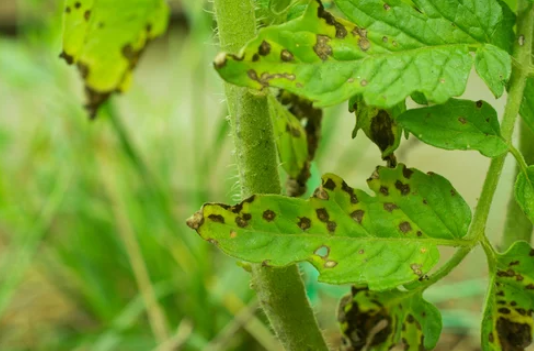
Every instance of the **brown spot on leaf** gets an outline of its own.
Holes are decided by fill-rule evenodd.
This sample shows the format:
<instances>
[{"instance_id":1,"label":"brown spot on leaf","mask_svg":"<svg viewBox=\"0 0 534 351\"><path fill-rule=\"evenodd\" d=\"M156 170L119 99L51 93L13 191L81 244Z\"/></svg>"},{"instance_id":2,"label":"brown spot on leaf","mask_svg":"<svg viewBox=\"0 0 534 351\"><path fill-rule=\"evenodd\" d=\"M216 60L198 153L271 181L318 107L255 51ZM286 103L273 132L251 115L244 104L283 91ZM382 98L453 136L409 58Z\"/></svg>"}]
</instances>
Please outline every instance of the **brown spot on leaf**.
<instances>
[{"instance_id":1,"label":"brown spot on leaf","mask_svg":"<svg viewBox=\"0 0 534 351\"><path fill-rule=\"evenodd\" d=\"M80 2L76 2L74 6L75 6L76 9L79 9L81 7L81 3Z\"/></svg>"},{"instance_id":2,"label":"brown spot on leaf","mask_svg":"<svg viewBox=\"0 0 534 351\"><path fill-rule=\"evenodd\" d=\"M383 6L386 11L389 11L391 8L389 4L385 3L384 4Z\"/></svg>"},{"instance_id":3,"label":"brown spot on leaf","mask_svg":"<svg viewBox=\"0 0 534 351\"><path fill-rule=\"evenodd\" d=\"M329 215L326 209L325 208L321 208L316 210L316 214L319 220L323 222L327 222L329 219Z\"/></svg>"},{"instance_id":4,"label":"brown spot on leaf","mask_svg":"<svg viewBox=\"0 0 534 351\"><path fill-rule=\"evenodd\" d=\"M481 108L483 106L483 102L484 101L480 100L476 102L476 106L477 108Z\"/></svg>"},{"instance_id":5,"label":"brown spot on leaf","mask_svg":"<svg viewBox=\"0 0 534 351\"><path fill-rule=\"evenodd\" d=\"M243 228L247 226L248 224L248 222L243 218L239 216L237 216L235 220L235 222L239 227Z\"/></svg>"},{"instance_id":6,"label":"brown spot on leaf","mask_svg":"<svg viewBox=\"0 0 534 351\"><path fill-rule=\"evenodd\" d=\"M396 204L390 203L384 203L384 205L383 206L386 211L391 212L394 210L398 209L398 206Z\"/></svg>"},{"instance_id":7,"label":"brown spot on leaf","mask_svg":"<svg viewBox=\"0 0 534 351\"><path fill-rule=\"evenodd\" d=\"M263 217L266 221L270 222L274 220L276 216L275 212L271 210L267 210L263 212Z\"/></svg>"},{"instance_id":8,"label":"brown spot on leaf","mask_svg":"<svg viewBox=\"0 0 534 351\"><path fill-rule=\"evenodd\" d=\"M329 195L328 194L323 188L324 187L318 187L314 192L313 197L324 200L328 200L329 199Z\"/></svg>"},{"instance_id":9,"label":"brown spot on leaf","mask_svg":"<svg viewBox=\"0 0 534 351\"><path fill-rule=\"evenodd\" d=\"M328 36L324 35L318 34L316 38L317 38L316 44L313 47L314 52L318 55L321 60L325 61L329 58L328 57L332 55L332 49L330 45L329 44L330 39Z\"/></svg>"},{"instance_id":10,"label":"brown spot on leaf","mask_svg":"<svg viewBox=\"0 0 534 351\"><path fill-rule=\"evenodd\" d=\"M458 120L461 124L466 124L467 122L467 120L463 117L459 117Z\"/></svg>"},{"instance_id":11,"label":"brown spot on leaf","mask_svg":"<svg viewBox=\"0 0 534 351\"><path fill-rule=\"evenodd\" d=\"M365 213L365 211L361 210L357 210L351 213L351 218L361 224Z\"/></svg>"},{"instance_id":12,"label":"brown spot on leaf","mask_svg":"<svg viewBox=\"0 0 534 351\"><path fill-rule=\"evenodd\" d=\"M318 15L318 17L324 19L328 25L334 26L336 31L336 38L342 39L346 37L347 33L346 29L342 24L338 22L332 14L326 11L325 11L324 7L321 2L319 2Z\"/></svg>"},{"instance_id":13,"label":"brown spot on leaf","mask_svg":"<svg viewBox=\"0 0 534 351\"><path fill-rule=\"evenodd\" d=\"M300 218L299 219L298 225L302 230L306 230L310 228L311 226L311 221L309 218L305 217L302 217Z\"/></svg>"},{"instance_id":14,"label":"brown spot on leaf","mask_svg":"<svg viewBox=\"0 0 534 351\"><path fill-rule=\"evenodd\" d=\"M86 10L84 14L84 18L86 21L90 21L89 20L91 16L91 12L90 10Z\"/></svg>"},{"instance_id":15,"label":"brown spot on leaf","mask_svg":"<svg viewBox=\"0 0 534 351\"><path fill-rule=\"evenodd\" d=\"M192 215L189 219L187 219L186 223L190 228L194 230L198 230L204 222L204 217L202 211L199 211Z\"/></svg>"},{"instance_id":16,"label":"brown spot on leaf","mask_svg":"<svg viewBox=\"0 0 534 351\"><path fill-rule=\"evenodd\" d=\"M286 49L283 49L281 52L281 60L285 62L288 62L293 61L294 57L294 55Z\"/></svg>"},{"instance_id":17,"label":"brown spot on leaf","mask_svg":"<svg viewBox=\"0 0 534 351\"><path fill-rule=\"evenodd\" d=\"M510 314L511 312L511 310L507 308L503 307L504 308L499 308L498 311L499 313L506 314Z\"/></svg>"},{"instance_id":18,"label":"brown spot on leaf","mask_svg":"<svg viewBox=\"0 0 534 351\"><path fill-rule=\"evenodd\" d=\"M58 56L63 59L67 62L68 65L72 65L74 62L74 57L68 54L64 51Z\"/></svg>"},{"instance_id":19,"label":"brown spot on leaf","mask_svg":"<svg viewBox=\"0 0 534 351\"><path fill-rule=\"evenodd\" d=\"M271 49L271 45L266 41L264 40L258 48L258 54L262 56L266 56L270 53Z\"/></svg>"},{"instance_id":20,"label":"brown spot on leaf","mask_svg":"<svg viewBox=\"0 0 534 351\"><path fill-rule=\"evenodd\" d=\"M337 223L333 221L328 221L327 226L327 228L330 233L334 233L336 229L337 225Z\"/></svg>"},{"instance_id":21,"label":"brown spot on leaf","mask_svg":"<svg viewBox=\"0 0 534 351\"><path fill-rule=\"evenodd\" d=\"M395 123L388 112L385 110L379 110L376 116L371 119L371 123L370 130L371 139L379 148L383 152L395 144L395 136L393 131L395 127Z\"/></svg>"},{"instance_id":22,"label":"brown spot on leaf","mask_svg":"<svg viewBox=\"0 0 534 351\"><path fill-rule=\"evenodd\" d=\"M225 223L224 217L222 215L216 214L210 214L208 217L211 221L221 223Z\"/></svg>"},{"instance_id":23,"label":"brown spot on leaf","mask_svg":"<svg viewBox=\"0 0 534 351\"><path fill-rule=\"evenodd\" d=\"M363 88L364 87L368 85L368 81L366 79L362 79L360 82L360 84Z\"/></svg>"},{"instance_id":24,"label":"brown spot on leaf","mask_svg":"<svg viewBox=\"0 0 534 351\"><path fill-rule=\"evenodd\" d=\"M521 351L523 350L532 343L532 333L531 326L525 323L520 323L514 322L504 317L500 317L497 321L496 326L497 331L502 350L503 351Z\"/></svg>"},{"instance_id":25,"label":"brown spot on leaf","mask_svg":"<svg viewBox=\"0 0 534 351\"><path fill-rule=\"evenodd\" d=\"M381 186L379 192L385 196L389 196L389 191L388 187L385 186Z\"/></svg>"},{"instance_id":26,"label":"brown spot on leaf","mask_svg":"<svg viewBox=\"0 0 534 351\"><path fill-rule=\"evenodd\" d=\"M353 204L357 204L359 202L357 197L354 191L354 189L348 186L344 180L342 183L342 190L348 194L349 194L351 203Z\"/></svg>"},{"instance_id":27,"label":"brown spot on leaf","mask_svg":"<svg viewBox=\"0 0 534 351\"><path fill-rule=\"evenodd\" d=\"M335 182L330 178L329 177L326 181L325 183L324 181L323 187L330 190L334 190L336 186Z\"/></svg>"},{"instance_id":28,"label":"brown spot on leaf","mask_svg":"<svg viewBox=\"0 0 534 351\"><path fill-rule=\"evenodd\" d=\"M255 53L252 58L253 63L254 62L257 62L260 58L259 54Z\"/></svg>"},{"instance_id":29,"label":"brown spot on leaf","mask_svg":"<svg viewBox=\"0 0 534 351\"><path fill-rule=\"evenodd\" d=\"M411 231L412 229L411 224L408 222L403 222L399 224L399 229L405 234Z\"/></svg>"},{"instance_id":30,"label":"brown spot on leaf","mask_svg":"<svg viewBox=\"0 0 534 351\"><path fill-rule=\"evenodd\" d=\"M67 13L67 14L71 13L71 9L68 5L65 9L65 13Z\"/></svg>"},{"instance_id":31,"label":"brown spot on leaf","mask_svg":"<svg viewBox=\"0 0 534 351\"><path fill-rule=\"evenodd\" d=\"M411 190L409 184L404 184L399 180L397 180L395 184L395 187L400 191L401 195L405 196L409 194Z\"/></svg>"},{"instance_id":32,"label":"brown spot on leaf","mask_svg":"<svg viewBox=\"0 0 534 351\"><path fill-rule=\"evenodd\" d=\"M410 179L414 172L410 169L405 166L403 166L403 170L402 171L403 175L406 179Z\"/></svg>"},{"instance_id":33,"label":"brown spot on leaf","mask_svg":"<svg viewBox=\"0 0 534 351\"><path fill-rule=\"evenodd\" d=\"M520 263L520 261L513 261L509 263L509 266L513 266L521 264Z\"/></svg>"},{"instance_id":34,"label":"brown spot on leaf","mask_svg":"<svg viewBox=\"0 0 534 351\"><path fill-rule=\"evenodd\" d=\"M235 238L238 236L237 232L236 232L232 230L230 233L230 238L234 239Z\"/></svg>"}]
</instances>

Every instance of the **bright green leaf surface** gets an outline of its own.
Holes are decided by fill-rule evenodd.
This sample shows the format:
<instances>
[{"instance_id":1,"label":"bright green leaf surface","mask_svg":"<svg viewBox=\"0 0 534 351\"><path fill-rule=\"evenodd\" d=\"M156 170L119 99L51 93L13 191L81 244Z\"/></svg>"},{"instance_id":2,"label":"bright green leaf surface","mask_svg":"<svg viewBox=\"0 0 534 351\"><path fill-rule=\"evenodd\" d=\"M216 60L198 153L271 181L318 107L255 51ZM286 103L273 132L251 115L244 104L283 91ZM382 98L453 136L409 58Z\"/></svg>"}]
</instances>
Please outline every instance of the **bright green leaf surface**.
<instances>
[{"instance_id":1,"label":"bright green leaf surface","mask_svg":"<svg viewBox=\"0 0 534 351\"><path fill-rule=\"evenodd\" d=\"M461 95L464 91L473 62L469 49L486 47L477 57L477 69L496 94L502 90L502 82L508 78L511 62L510 57L489 43L499 44L494 32L498 27L504 34L513 30L510 23L504 28L503 9L497 0L478 0L462 6L463 1L414 1L420 8L422 13L402 1L396 0L386 3L379 0L337 0L337 5L354 24L331 15L316 1L312 1L303 17L284 24L263 29L256 38L247 45L239 56L221 54L216 58L215 67L223 78L234 84L260 89L271 86L285 89L313 100L319 107L341 102L361 93L369 105L388 108L402 101L413 92L422 92L431 101L442 103L452 97Z\"/></svg>"},{"instance_id":2,"label":"bright green leaf surface","mask_svg":"<svg viewBox=\"0 0 534 351\"><path fill-rule=\"evenodd\" d=\"M63 18L63 52L61 56L70 64L76 64L85 82L88 99L87 109L94 115L99 106L114 92L126 90L130 84L132 71L135 67L147 43L152 39L164 33L167 26L169 9L165 1L161 0L66 0Z\"/></svg>"},{"instance_id":3,"label":"bright green leaf surface","mask_svg":"<svg viewBox=\"0 0 534 351\"><path fill-rule=\"evenodd\" d=\"M364 289L353 288L351 293L342 299L339 308L338 317L346 342L356 351L366 349L366 346L371 346L366 350L387 351L401 342L405 345L403 349L409 351L430 350L436 346L442 329L441 315L437 308L423 299L421 292L402 292L396 289L391 291L375 292Z\"/></svg>"},{"instance_id":4,"label":"bright green leaf surface","mask_svg":"<svg viewBox=\"0 0 534 351\"><path fill-rule=\"evenodd\" d=\"M485 45L480 47L477 51L475 59L475 68L480 77L484 80L496 97L500 97L504 91L506 83L511 74L510 57L508 53L492 45Z\"/></svg>"},{"instance_id":5,"label":"bright green leaf surface","mask_svg":"<svg viewBox=\"0 0 534 351\"><path fill-rule=\"evenodd\" d=\"M297 178L308 160L308 149L306 132L298 119L275 99L271 97L270 101L270 105L273 110L271 114L274 120L274 126L277 148L282 166L291 178Z\"/></svg>"},{"instance_id":6,"label":"bright green leaf surface","mask_svg":"<svg viewBox=\"0 0 534 351\"><path fill-rule=\"evenodd\" d=\"M534 250L525 242L517 242L507 253L497 256L496 269L491 281L490 292L487 299L482 328L482 348L486 351L516 351L523 350L532 343L534 321L533 317L534 311Z\"/></svg>"},{"instance_id":7,"label":"bright green leaf surface","mask_svg":"<svg viewBox=\"0 0 534 351\"><path fill-rule=\"evenodd\" d=\"M402 136L402 129L395 119L406 110L404 101L390 109L380 109L367 105L359 95L351 99L349 103L351 110L355 112L356 118L356 125L353 134L353 139L359 130L363 130L367 137L377 145L381 151L383 160L393 154L395 150L399 147Z\"/></svg>"},{"instance_id":8,"label":"bright green leaf surface","mask_svg":"<svg viewBox=\"0 0 534 351\"><path fill-rule=\"evenodd\" d=\"M526 174L522 170L518 175L515 185L515 196L516 200L529 219L534 223L534 165L527 168Z\"/></svg>"},{"instance_id":9,"label":"bright green leaf surface","mask_svg":"<svg viewBox=\"0 0 534 351\"><path fill-rule=\"evenodd\" d=\"M471 218L469 207L446 179L433 173L428 174L400 165L395 169L379 167L368 181L369 187L377 195L373 197L362 191L350 188L342 179L333 175L324 176L322 185L309 200L270 195L257 195L235 206L220 204L207 204L188 221L188 225L199 233L205 239L217 245L222 251L241 260L275 266L284 266L302 261L310 261L321 273L320 280L334 284L353 283L359 285L367 285L374 290L390 289L419 278L429 271L439 260L438 245L458 246L466 243L463 238L467 231Z\"/></svg>"},{"instance_id":10,"label":"bright green leaf surface","mask_svg":"<svg viewBox=\"0 0 534 351\"><path fill-rule=\"evenodd\" d=\"M507 151L507 145L501 136L497 114L491 105L482 101L478 102L452 99L444 104L406 111L398 118L398 122L407 130L426 143L441 148L451 150L479 150L484 156L493 157L501 155Z\"/></svg>"}]
</instances>

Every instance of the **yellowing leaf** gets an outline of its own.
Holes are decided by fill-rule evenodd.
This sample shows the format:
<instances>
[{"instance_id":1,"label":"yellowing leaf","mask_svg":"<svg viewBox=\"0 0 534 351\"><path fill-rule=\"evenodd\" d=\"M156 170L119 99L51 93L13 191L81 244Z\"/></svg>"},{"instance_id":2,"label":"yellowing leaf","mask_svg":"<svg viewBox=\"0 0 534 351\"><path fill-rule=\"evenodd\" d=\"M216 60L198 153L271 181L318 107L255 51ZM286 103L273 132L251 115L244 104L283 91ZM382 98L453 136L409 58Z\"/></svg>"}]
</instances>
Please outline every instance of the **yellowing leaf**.
<instances>
[{"instance_id":1,"label":"yellowing leaf","mask_svg":"<svg viewBox=\"0 0 534 351\"><path fill-rule=\"evenodd\" d=\"M532 343L534 330L534 251L527 242L516 242L509 251L496 257L496 263L495 272L490 281L490 292L487 299L482 328L482 347L484 351L519 351L524 350Z\"/></svg>"},{"instance_id":2,"label":"yellowing leaf","mask_svg":"<svg viewBox=\"0 0 534 351\"><path fill-rule=\"evenodd\" d=\"M383 292L374 292L367 289L353 288L351 293L343 298L339 307L338 318L345 340L346 350L358 351L366 349L380 351L386 351L402 342L404 349L408 351L431 350L436 346L442 329L441 315L435 306L424 300L420 291L411 291L403 292L397 289Z\"/></svg>"},{"instance_id":3,"label":"yellowing leaf","mask_svg":"<svg viewBox=\"0 0 534 351\"><path fill-rule=\"evenodd\" d=\"M125 91L130 84L132 71L136 66L143 51L149 41L165 32L168 20L168 6L164 0L67 0L65 4L63 26L63 51L61 55L69 64L76 64L85 82L85 88L88 101L86 106L91 116L95 116L98 108L112 93Z\"/></svg>"}]
</instances>

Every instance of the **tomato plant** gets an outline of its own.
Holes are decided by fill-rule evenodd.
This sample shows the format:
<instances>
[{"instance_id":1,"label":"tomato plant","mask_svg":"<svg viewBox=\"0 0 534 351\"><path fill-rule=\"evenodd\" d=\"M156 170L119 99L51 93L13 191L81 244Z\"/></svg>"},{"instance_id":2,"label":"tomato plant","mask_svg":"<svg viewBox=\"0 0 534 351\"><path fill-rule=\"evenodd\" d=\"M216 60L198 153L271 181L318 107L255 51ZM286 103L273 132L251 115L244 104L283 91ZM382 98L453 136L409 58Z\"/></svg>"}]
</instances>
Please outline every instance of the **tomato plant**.
<instances>
[{"instance_id":1,"label":"tomato plant","mask_svg":"<svg viewBox=\"0 0 534 351\"><path fill-rule=\"evenodd\" d=\"M338 317L347 350L386 350L402 342L407 350L434 349L443 327L439 310L423 298L425 290L447 275L478 245L486 252L490 275L481 330L482 350L523 350L532 342L534 305L534 251L529 244L533 225L528 220L505 230L502 248L491 244L486 235L486 223L507 154L513 155L518 165L517 179L507 217L510 223L523 216L534 222L534 166L528 165L524 148L513 146L512 137L519 114L527 128L534 129L534 81L532 63L532 44L534 37L534 11L532 1L518 0L516 13L501 0L334 0L329 8L318 0L303 1L273 0L215 0L214 5L222 52L214 59L214 68L224 80L243 201L237 204L207 203L187 223L205 240L244 263L252 276L252 284L277 336L288 350L328 350L307 299L296 263L309 262L320 272L319 280L328 284L353 284L352 292L341 301ZM100 105L114 92L124 90L146 43L166 29L166 7L161 0L102 2L67 0L65 12L64 59L77 65L85 81L89 112L94 116ZM308 200L299 197L305 193L315 152L320 147L322 108L343 103L357 116L354 135L361 130L381 151L382 159L368 181L368 189L355 189L335 174L324 174L321 185ZM430 145L447 150L474 150L492 159L474 214L449 180L428 170L418 170L398 161L395 151L408 135ZM506 107L500 122L496 110L486 101L460 100L473 68L497 99L506 93ZM441 246L457 250L449 260L438 267ZM288 176L284 195L279 180L278 159ZM417 108L407 109L408 98L419 104Z\"/></svg>"}]
</instances>

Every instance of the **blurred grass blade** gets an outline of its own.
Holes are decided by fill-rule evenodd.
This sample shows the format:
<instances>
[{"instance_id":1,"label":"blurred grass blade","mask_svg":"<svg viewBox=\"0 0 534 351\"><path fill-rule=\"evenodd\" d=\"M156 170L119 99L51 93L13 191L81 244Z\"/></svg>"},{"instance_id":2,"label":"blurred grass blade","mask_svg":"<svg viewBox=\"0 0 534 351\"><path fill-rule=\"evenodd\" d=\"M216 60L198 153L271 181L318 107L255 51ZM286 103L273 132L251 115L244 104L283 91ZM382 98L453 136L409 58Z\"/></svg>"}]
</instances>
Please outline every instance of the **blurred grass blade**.
<instances>
[{"instance_id":1,"label":"blurred grass blade","mask_svg":"<svg viewBox=\"0 0 534 351\"><path fill-rule=\"evenodd\" d=\"M60 173L50 194L47 201L30 231L21 237L15 239L15 241L8 250L8 254L2 261L0 272L1 285L0 286L0 318L2 317L16 290L23 279L25 274L29 267L42 239L47 232L54 218L59 210L70 185L71 171L64 168L62 173Z\"/></svg>"}]
</instances>

